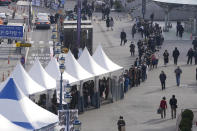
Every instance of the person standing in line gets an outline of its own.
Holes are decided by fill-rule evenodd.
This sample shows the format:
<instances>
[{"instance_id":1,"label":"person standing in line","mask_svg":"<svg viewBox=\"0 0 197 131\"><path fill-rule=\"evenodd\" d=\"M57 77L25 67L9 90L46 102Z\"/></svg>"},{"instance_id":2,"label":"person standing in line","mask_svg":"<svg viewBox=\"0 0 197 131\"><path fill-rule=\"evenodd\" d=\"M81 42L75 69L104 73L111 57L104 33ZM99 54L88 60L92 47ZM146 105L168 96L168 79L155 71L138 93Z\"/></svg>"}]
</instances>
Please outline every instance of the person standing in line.
<instances>
[{"instance_id":1,"label":"person standing in line","mask_svg":"<svg viewBox=\"0 0 197 131\"><path fill-rule=\"evenodd\" d=\"M196 69L196 81L197 79L197 67Z\"/></svg>"},{"instance_id":2,"label":"person standing in line","mask_svg":"<svg viewBox=\"0 0 197 131\"><path fill-rule=\"evenodd\" d=\"M109 29L110 25L110 21L109 17L107 17L106 22L107 32Z\"/></svg>"},{"instance_id":3,"label":"person standing in line","mask_svg":"<svg viewBox=\"0 0 197 131\"><path fill-rule=\"evenodd\" d=\"M112 17L111 16L110 22L111 23L109 23L112 31L113 31L114 21Z\"/></svg>"},{"instance_id":4,"label":"person standing in line","mask_svg":"<svg viewBox=\"0 0 197 131\"><path fill-rule=\"evenodd\" d=\"M195 65L197 65L197 49L194 49L194 53Z\"/></svg>"},{"instance_id":5,"label":"person standing in line","mask_svg":"<svg viewBox=\"0 0 197 131\"><path fill-rule=\"evenodd\" d=\"M197 37L194 37L196 38L192 41L193 49L196 50L197 48Z\"/></svg>"},{"instance_id":6,"label":"person standing in line","mask_svg":"<svg viewBox=\"0 0 197 131\"><path fill-rule=\"evenodd\" d=\"M123 116L120 116L118 122L117 123L118 127L118 131L125 131L125 126L126 124L123 118Z\"/></svg>"},{"instance_id":7,"label":"person standing in line","mask_svg":"<svg viewBox=\"0 0 197 131\"><path fill-rule=\"evenodd\" d=\"M164 54L163 52L164 62L165 67L166 65L169 61L169 54L167 50L165 50Z\"/></svg>"},{"instance_id":8,"label":"person standing in line","mask_svg":"<svg viewBox=\"0 0 197 131\"><path fill-rule=\"evenodd\" d=\"M135 46L133 42L131 42L130 46L130 50L131 56L134 56L135 54Z\"/></svg>"},{"instance_id":9,"label":"person standing in line","mask_svg":"<svg viewBox=\"0 0 197 131\"><path fill-rule=\"evenodd\" d=\"M166 117L166 113L167 105L166 98L164 96L160 102L161 116L162 119Z\"/></svg>"},{"instance_id":10,"label":"person standing in line","mask_svg":"<svg viewBox=\"0 0 197 131\"><path fill-rule=\"evenodd\" d=\"M180 77L182 73L182 71L178 65L177 67L174 72L175 72L176 78L177 87L178 86L180 86Z\"/></svg>"},{"instance_id":11,"label":"person standing in line","mask_svg":"<svg viewBox=\"0 0 197 131\"><path fill-rule=\"evenodd\" d=\"M136 32L136 24L134 24L132 28L132 33L131 31L132 35L132 37L133 39Z\"/></svg>"},{"instance_id":12,"label":"person standing in line","mask_svg":"<svg viewBox=\"0 0 197 131\"><path fill-rule=\"evenodd\" d=\"M172 55L174 59L174 64L177 65L178 59L178 58L180 54L179 50L178 50L176 46L173 52L173 55Z\"/></svg>"},{"instance_id":13,"label":"person standing in line","mask_svg":"<svg viewBox=\"0 0 197 131\"><path fill-rule=\"evenodd\" d=\"M161 71L160 76L159 76L162 88L162 90L165 90L165 86L166 78L167 78L165 73L163 72L165 71Z\"/></svg>"},{"instance_id":14,"label":"person standing in line","mask_svg":"<svg viewBox=\"0 0 197 131\"><path fill-rule=\"evenodd\" d=\"M187 54L188 57L187 64L190 64L188 63L192 64L192 60L194 55L193 49L191 48L190 48Z\"/></svg>"},{"instance_id":15,"label":"person standing in line","mask_svg":"<svg viewBox=\"0 0 197 131\"><path fill-rule=\"evenodd\" d=\"M124 31L124 29L123 29L120 35L121 41L120 45L122 46L122 42L123 42L125 46L126 40L126 33Z\"/></svg>"},{"instance_id":16,"label":"person standing in line","mask_svg":"<svg viewBox=\"0 0 197 131\"><path fill-rule=\"evenodd\" d=\"M171 115L172 119L176 118L176 114L177 104L177 98L176 100L175 95L172 95L172 97L169 102L169 103L171 107Z\"/></svg>"}]
</instances>

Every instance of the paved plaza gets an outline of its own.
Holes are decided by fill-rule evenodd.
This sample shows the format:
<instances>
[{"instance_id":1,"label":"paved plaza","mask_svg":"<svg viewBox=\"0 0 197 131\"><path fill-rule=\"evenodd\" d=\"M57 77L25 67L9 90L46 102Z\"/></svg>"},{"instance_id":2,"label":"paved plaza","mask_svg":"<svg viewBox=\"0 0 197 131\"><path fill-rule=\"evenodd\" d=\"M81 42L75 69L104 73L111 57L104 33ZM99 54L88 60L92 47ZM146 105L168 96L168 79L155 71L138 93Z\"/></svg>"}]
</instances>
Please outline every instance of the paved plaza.
<instances>
[{"instance_id":1,"label":"paved plaza","mask_svg":"<svg viewBox=\"0 0 197 131\"><path fill-rule=\"evenodd\" d=\"M129 91L126 95L125 99L108 105L101 106L101 108L89 111L79 116L79 118L82 123L82 129L86 131L113 131L117 130L117 121L120 115L123 115L126 122L126 130L145 131L175 131L176 127L176 119L172 120L171 121L170 108L168 103L167 115L167 119L160 119L161 116L156 113L158 107L161 99L164 95L167 99L168 102L174 93L177 97L178 103L178 115L182 109L187 108L196 108L195 96L196 98L196 86L195 73L196 65L186 65L187 58L186 56L188 49L192 47L191 42L188 38L188 33L182 38L186 40L181 40L177 37L173 38L170 34L175 33L174 27L171 31L164 36L166 40L163 45L160 54L159 67L149 72L147 81L143 83L138 87L135 87L129 90ZM106 31L105 22L101 21L97 21L93 22L94 28L94 47L96 48L99 43L103 46L106 53L114 62L128 69L133 63L135 58L130 56L129 47L130 41L137 41L140 37L139 34L132 40L131 35L131 27L133 23L125 16L120 20L115 20L114 31ZM183 71L181 78L181 86L177 88L175 78L174 69L177 67L173 65L172 52L174 47L178 47L181 54L178 63ZM159 79L159 75L162 69L167 75L167 89L164 91L162 91ZM126 32L128 41L125 46L120 46L120 33L123 28ZM168 66L166 67L163 66L163 53L165 49L168 49L170 56L170 61ZM113 17L124 16L120 14L114 14ZM99 18L98 14L95 15ZM163 25L161 21L161 25Z\"/></svg>"},{"instance_id":2,"label":"paved plaza","mask_svg":"<svg viewBox=\"0 0 197 131\"><path fill-rule=\"evenodd\" d=\"M166 119L161 119L161 116L156 113L161 99L165 96L168 102L172 95L175 95L178 101L178 107L177 118L183 108L197 108L196 97L197 91L196 70L197 66L193 65L187 65L187 52L189 48L192 48L192 42L190 36L192 34L184 32L182 40L175 35L176 22L172 22L173 28L168 32L163 33L165 40L160 51L159 64L158 68L148 72L148 79L143 83L140 86L131 88L126 94L124 99L113 103L101 106L101 108L91 110L79 115L79 119L82 123L82 131L117 131L117 122L120 115L122 115L126 122L126 131L175 131L177 119L171 119L170 111L171 112L169 104L168 104L167 115ZM107 31L106 25L105 21L101 21L101 13L93 13L93 22L92 20L93 28L93 53L98 45L102 45L105 52L111 60L127 69L132 66L138 53L136 44L136 53L134 57L130 56L129 46L131 41L137 42L142 37L138 33L133 40L131 36L131 30L133 23L126 13L121 13L113 12L109 15L114 18L114 27L113 31ZM35 54L45 54L47 58L41 61L44 66L48 63L50 56L47 54L50 54L51 40L52 30L32 30L29 34L33 47L28 51L27 65L26 69L28 70L33 63L31 63L35 58ZM1 48L0 51L0 61L1 65L0 72L0 80L6 79L11 72L20 58L18 55L10 53L10 48L5 49ZM183 72L181 76L181 83L180 87L176 87L176 80L174 71L176 67L173 63L172 52L176 46L181 53L178 62ZM159 76L161 71L165 72L167 76L166 90L162 91ZM124 46L120 46L120 33L123 28L126 33L128 42ZM170 54L170 59L169 63L165 68L163 61L163 52L167 49ZM73 9L76 1L67 1L66 9ZM44 12L47 10L38 8L35 12ZM5 10L11 14L13 12L5 7ZM164 22L158 21L161 26L164 26ZM120 75L119 71L111 75ZM8 60L7 55L11 57L8 65ZM149 7L155 7L155 5L148 4ZM157 9L151 9L149 13L156 10ZM17 15L17 19L22 16Z\"/></svg>"}]
</instances>

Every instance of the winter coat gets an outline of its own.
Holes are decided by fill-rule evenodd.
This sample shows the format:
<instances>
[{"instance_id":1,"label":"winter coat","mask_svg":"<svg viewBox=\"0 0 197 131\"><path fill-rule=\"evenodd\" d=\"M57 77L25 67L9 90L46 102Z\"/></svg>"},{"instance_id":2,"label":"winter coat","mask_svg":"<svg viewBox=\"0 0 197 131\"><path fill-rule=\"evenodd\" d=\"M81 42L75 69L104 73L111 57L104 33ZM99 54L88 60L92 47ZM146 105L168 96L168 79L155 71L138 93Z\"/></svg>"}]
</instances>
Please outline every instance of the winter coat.
<instances>
[{"instance_id":1,"label":"winter coat","mask_svg":"<svg viewBox=\"0 0 197 131\"><path fill-rule=\"evenodd\" d=\"M160 108L165 109L167 108L167 102L165 100L161 100L160 104Z\"/></svg>"},{"instance_id":2,"label":"winter coat","mask_svg":"<svg viewBox=\"0 0 197 131\"><path fill-rule=\"evenodd\" d=\"M176 76L180 76L182 72L183 71L179 68L175 69L175 72Z\"/></svg>"},{"instance_id":3,"label":"winter coat","mask_svg":"<svg viewBox=\"0 0 197 131\"><path fill-rule=\"evenodd\" d=\"M173 108L177 108L177 99L175 98L171 98L169 102L169 103L172 109Z\"/></svg>"},{"instance_id":4,"label":"winter coat","mask_svg":"<svg viewBox=\"0 0 197 131\"><path fill-rule=\"evenodd\" d=\"M165 82L166 78L166 75L164 74L160 74L160 76L159 77L161 82Z\"/></svg>"},{"instance_id":5,"label":"winter coat","mask_svg":"<svg viewBox=\"0 0 197 131\"><path fill-rule=\"evenodd\" d=\"M173 56L174 58L178 58L179 54L180 56L179 50L175 49L173 52Z\"/></svg>"},{"instance_id":6,"label":"winter coat","mask_svg":"<svg viewBox=\"0 0 197 131\"><path fill-rule=\"evenodd\" d=\"M193 50L189 50L187 54L188 57L193 57L194 55L194 54Z\"/></svg>"}]
</instances>

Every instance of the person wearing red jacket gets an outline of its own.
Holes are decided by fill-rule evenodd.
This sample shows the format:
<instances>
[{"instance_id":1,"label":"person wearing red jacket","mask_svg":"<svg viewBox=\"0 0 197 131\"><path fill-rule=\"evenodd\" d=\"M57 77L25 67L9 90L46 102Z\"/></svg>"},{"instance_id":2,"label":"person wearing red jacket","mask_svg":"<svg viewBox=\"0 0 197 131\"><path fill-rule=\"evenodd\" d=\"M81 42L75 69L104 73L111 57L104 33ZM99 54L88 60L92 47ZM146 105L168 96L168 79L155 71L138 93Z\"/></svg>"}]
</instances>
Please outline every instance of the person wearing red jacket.
<instances>
[{"instance_id":1,"label":"person wearing red jacket","mask_svg":"<svg viewBox=\"0 0 197 131\"><path fill-rule=\"evenodd\" d=\"M166 117L166 113L167 105L166 98L164 96L160 103L161 113L161 117L162 119Z\"/></svg>"}]
</instances>

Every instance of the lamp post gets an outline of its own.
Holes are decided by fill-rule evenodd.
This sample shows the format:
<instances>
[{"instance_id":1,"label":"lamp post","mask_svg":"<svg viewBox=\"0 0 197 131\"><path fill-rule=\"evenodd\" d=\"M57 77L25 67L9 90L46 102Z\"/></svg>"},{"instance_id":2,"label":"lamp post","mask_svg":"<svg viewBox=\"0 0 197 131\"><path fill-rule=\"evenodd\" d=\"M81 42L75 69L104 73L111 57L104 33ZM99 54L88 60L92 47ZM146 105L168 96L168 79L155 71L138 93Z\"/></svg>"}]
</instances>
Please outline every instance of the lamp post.
<instances>
[{"instance_id":1,"label":"lamp post","mask_svg":"<svg viewBox=\"0 0 197 131\"><path fill-rule=\"evenodd\" d=\"M78 0L77 8L78 6L77 13L77 44L78 48L80 44L80 39L81 35L80 37L81 33L80 35L81 29L81 0Z\"/></svg>"},{"instance_id":2,"label":"lamp post","mask_svg":"<svg viewBox=\"0 0 197 131\"><path fill-rule=\"evenodd\" d=\"M62 79L62 75L65 69L65 68L64 64L61 64L59 68L60 68L61 75L60 82L60 110L64 109L62 107L62 86L63 80Z\"/></svg>"}]
</instances>

